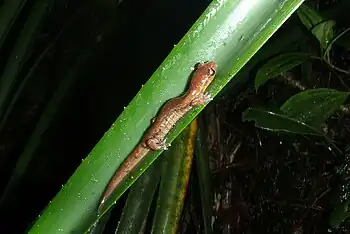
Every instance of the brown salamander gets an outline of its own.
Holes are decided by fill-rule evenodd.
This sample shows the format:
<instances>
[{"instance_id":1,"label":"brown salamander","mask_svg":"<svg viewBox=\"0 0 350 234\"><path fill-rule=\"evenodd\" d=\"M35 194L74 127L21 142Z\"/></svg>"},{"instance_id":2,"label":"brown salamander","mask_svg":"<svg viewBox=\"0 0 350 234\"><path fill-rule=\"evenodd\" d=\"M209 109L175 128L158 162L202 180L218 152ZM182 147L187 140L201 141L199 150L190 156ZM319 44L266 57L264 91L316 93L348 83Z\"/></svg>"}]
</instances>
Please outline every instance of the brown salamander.
<instances>
[{"instance_id":1,"label":"brown salamander","mask_svg":"<svg viewBox=\"0 0 350 234\"><path fill-rule=\"evenodd\" d=\"M113 177L110 181L102 197L99 207L99 212L106 201L115 189L130 171L133 170L149 151L163 150L167 150L166 140L166 136L176 123L187 113L194 107L206 104L211 98L209 94L205 93L206 89L213 80L216 73L216 62L207 62L202 64L199 64L194 72L187 92L182 96L169 100L164 106L156 118L152 120L152 125L145 135L142 140L134 149L118 169Z\"/></svg>"}]
</instances>

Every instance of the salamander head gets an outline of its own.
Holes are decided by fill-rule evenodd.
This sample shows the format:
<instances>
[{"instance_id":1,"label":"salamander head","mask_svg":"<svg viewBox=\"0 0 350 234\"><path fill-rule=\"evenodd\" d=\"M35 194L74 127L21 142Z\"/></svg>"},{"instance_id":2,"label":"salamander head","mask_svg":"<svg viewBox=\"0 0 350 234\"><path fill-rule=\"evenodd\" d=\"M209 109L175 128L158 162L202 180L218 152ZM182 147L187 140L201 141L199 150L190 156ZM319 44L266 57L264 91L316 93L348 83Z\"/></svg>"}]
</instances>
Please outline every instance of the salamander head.
<instances>
[{"instance_id":1,"label":"salamander head","mask_svg":"<svg viewBox=\"0 0 350 234\"><path fill-rule=\"evenodd\" d=\"M192 78L191 85L190 89L195 90L199 92L204 92L205 90L213 80L215 76L217 66L215 62L211 61L207 62L198 64L196 70L195 70Z\"/></svg>"}]
</instances>

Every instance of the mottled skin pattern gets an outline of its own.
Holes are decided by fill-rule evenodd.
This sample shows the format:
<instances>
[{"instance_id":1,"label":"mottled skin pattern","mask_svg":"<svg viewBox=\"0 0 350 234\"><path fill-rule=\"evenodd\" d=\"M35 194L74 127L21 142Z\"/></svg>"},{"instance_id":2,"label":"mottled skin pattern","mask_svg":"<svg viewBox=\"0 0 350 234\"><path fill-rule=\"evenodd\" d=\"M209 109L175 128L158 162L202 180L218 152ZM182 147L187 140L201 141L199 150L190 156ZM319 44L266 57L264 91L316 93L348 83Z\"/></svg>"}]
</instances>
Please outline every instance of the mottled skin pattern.
<instances>
[{"instance_id":1,"label":"mottled skin pattern","mask_svg":"<svg viewBox=\"0 0 350 234\"><path fill-rule=\"evenodd\" d=\"M110 181L102 197L99 207L99 212L106 201L115 189L130 171L133 170L149 151L163 150L167 150L166 140L166 136L176 123L187 113L194 107L206 104L212 99L209 94L205 93L206 89L213 80L216 73L216 62L208 62L201 64L199 64L194 72L187 92L182 96L169 100L163 107L158 115L153 121L151 127L141 141L122 164Z\"/></svg>"}]
</instances>

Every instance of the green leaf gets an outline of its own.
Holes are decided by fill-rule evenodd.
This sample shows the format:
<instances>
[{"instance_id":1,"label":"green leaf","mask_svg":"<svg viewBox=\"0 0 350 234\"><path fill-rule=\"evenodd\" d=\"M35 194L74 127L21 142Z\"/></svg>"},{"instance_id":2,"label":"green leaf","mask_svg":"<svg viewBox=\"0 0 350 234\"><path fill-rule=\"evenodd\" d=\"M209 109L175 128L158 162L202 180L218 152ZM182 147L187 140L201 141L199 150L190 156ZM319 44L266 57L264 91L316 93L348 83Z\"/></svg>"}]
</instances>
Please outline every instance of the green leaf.
<instances>
[{"instance_id":1,"label":"green leaf","mask_svg":"<svg viewBox=\"0 0 350 234\"><path fill-rule=\"evenodd\" d=\"M243 121L253 120L256 122L256 126L265 129L272 131L282 131L292 133L318 135L322 135L321 126L340 106L346 99L349 93L330 89L322 88L318 89L313 89L298 93L289 99L281 106L280 111L277 112L269 110L257 108L248 108L243 114Z\"/></svg>"},{"instance_id":2,"label":"green leaf","mask_svg":"<svg viewBox=\"0 0 350 234\"><path fill-rule=\"evenodd\" d=\"M316 11L310 7L305 4L303 4L298 10L297 12L300 19L307 29L311 31L313 35L317 38L320 43L321 50L324 51L326 50L330 42L333 40L334 36L334 27L336 23L336 22L332 20L328 20L324 18ZM326 58L328 58L328 55L325 55Z\"/></svg>"},{"instance_id":3,"label":"green leaf","mask_svg":"<svg viewBox=\"0 0 350 234\"><path fill-rule=\"evenodd\" d=\"M40 55L37 61L24 79L18 81L17 79L24 64L27 59L28 53L32 49L32 45L36 38L41 25L46 14L49 6L51 4L51 0L39 0L32 9L16 44L8 60L3 73L0 79L0 129L1 131L6 121L15 102L20 94L35 68L44 56L52 44ZM18 184L30 161L35 151L36 147L40 142L41 135L46 129L37 130L36 129L26 146L19 158L12 174L1 196L0 204L6 201L7 198ZM15 89L15 84L19 84L19 88ZM56 105L50 107L56 109ZM52 110L50 110L50 114L52 114Z\"/></svg>"},{"instance_id":4,"label":"green leaf","mask_svg":"<svg viewBox=\"0 0 350 234\"><path fill-rule=\"evenodd\" d=\"M153 164L135 183L131 188L119 222L116 234L123 233L144 233L143 229L145 226L149 212L150 207L153 200L160 176L161 161L157 161L157 163Z\"/></svg>"},{"instance_id":5,"label":"green leaf","mask_svg":"<svg viewBox=\"0 0 350 234\"><path fill-rule=\"evenodd\" d=\"M336 24L336 22L332 20L328 20L317 25L312 29L312 34L317 38L320 43L320 45L323 52L328 46L333 39L334 37L334 28Z\"/></svg>"},{"instance_id":6,"label":"green leaf","mask_svg":"<svg viewBox=\"0 0 350 234\"><path fill-rule=\"evenodd\" d=\"M197 134L196 143L195 154L196 158L195 163L196 161L196 170L198 178L199 187L200 193L199 191L201 202L202 212L204 228L204 234L212 234L211 220L213 211L212 206L213 193L212 186L212 173L210 168L209 155L209 148L207 142L207 138L208 134L206 130L206 124L204 118L199 118L199 122L200 126Z\"/></svg>"},{"instance_id":7,"label":"green leaf","mask_svg":"<svg viewBox=\"0 0 350 234\"><path fill-rule=\"evenodd\" d=\"M50 43L37 58L34 64L33 65L26 74L25 77L21 80L21 84L15 89L15 93L14 93L8 106L6 111L4 112L3 117L0 122L0 132L2 132L3 128L5 125L15 105L15 104L25 88L27 83L30 79L32 76L34 72L45 57L53 46L54 46L61 34L62 34L63 30L50 42Z\"/></svg>"},{"instance_id":8,"label":"green leaf","mask_svg":"<svg viewBox=\"0 0 350 234\"><path fill-rule=\"evenodd\" d=\"M272 111L260 108L248 108L242 115L243 121L255 121L255 126L264 129L271 131L278 132L294 133L298 134L317 135L319 136L322 135L321 129L317 129L310 125L304 123L293 118L291 118L287 115L282 113Z\"/></svg>"},{"instance_id":9,"label":"green leaf","mask_svg":"<svg viewBox=\"0 0 350 234\"><path fill-rule=\"evenodd\" d=\"M4 42L18 15L22 10L22 9L26 2L26 0L11 0L3 2L0 8L0 48L2 47L3 43Z\"/></svg>"},{"instance_id":10,"label":"green leaf","mask_svg":"<svg viewBox=\"0 0 350 234\"><path fill-rule=\"evenodd\" d=\"M251 120L255 121L255 126L264 129L272 131L294 133L298 134L317 135L321 136L342 156L342 152L321 129L321 124L340 107L347 97L348 93L341 92L329 89L315 89L305 91L293 96L282 106L278 112L256 108L249 108L242 114L243 121L247 121Z\"/></svg>"},{"instance_id":11,"label":"green leaf","mask_svg":"<svg viewBox=\"0 0 350 234\"><path fill-rule=\"evenodd\" d=\"M217 94L261 47L301 4L304 0L255 0L252 5L252 1L228 0L214 0L179 43L173 49L149 80L122 113L67 182L41 215L28 233L84 233L98 220L97 209L101 196L107 184L115 171L139 141L155 115L166 101L181 94L185 88L194 65L201 61L213 60L218 64L217 76L208 91L214 98ZM119 198L158 156L162 152L155 152L148 155L136 170L131 172L129 176L121 186L116 189L113 197L114 201ZM167 137L167 142L171 142L204 107L196 109L184 117L175 127ZM107 210L113 203L112 199L111 203L106 205Z\"/></svg>"},{"instance_id":12,"label":"green leaf","mask_svg":"<svg viewBox=\"0 0 350 234\"><path fill-rule=\"evenodd\" d=\"M34 42L37 37L39 30L43 22L47 12L49 6L52 0L37 0L33 7L23 28L21 31L17 41L6 63L3 74L0 78L0 122L2 121L9 105L11 103L12 93L14 92L16 84L23 82L19 80L19 75L23 66L27 60L32 48Z\"/></svg>"},{"instance_id":13,"label":"green leaf","mask_svg":"<svg viewBox=\"0 0 350 234\"><path fill-rule=\"evenodd\" d=\"M323 124L343 103L346 99L349 93L347 92L341 92L336 90L324 88L317 89L313 89L304 91L297 94L293 96L289 99L281 106L280 110L288 116L288 117L312 126L317 129L321 128L321 124Z\"/></svg>"},{"instance_id":14,"label":"green leaf","mask_svg":"<svg viewBox=\"0 0 350 234\"><path fill-rule=\"evenodd\" d=\"M341 223L347 218L350 216L349 206L350 204L350 199L341 204L332 211L329 218L329 225L333 228L338 228Z\"/></svg>"},{"instance_id":15,"label":"green leaf","mask_svg":"<svg viewBox=\"0 0 350 234\"><path fill-rule=\"evenodd\" d=\"M102 231L104 231L107 224L111 216L111 212L109 212L105 215L100 219L99 219L98 223L94 224L94 225L89 231L87 234L100 234L104 232Z\"/></svg>"},{"instance_id":16,"label":"green leaf","mask_svg":"<svg viewBox=\"0 0 350 234\"><path fill-rule=\"evenodd\" d=\"M325 20L319 13L312 8L310 7L306 4L302 4L298 10L297 9L297 14L299 18L304 25L308 30L310 30L316 25L320 23Z\"/></svg>"},{"instance_id":17,"label":"green leaf","mask_svg":"<svg viewBox=\"0 0 350 234\"><path fill-rule=\"evenodd\" d=\"M176 233L181 215L187 189L193 159L195 140L195 136L197 132L197 122L195 119L181 134L174 142L172 146L169 150L165 152L165 156L162 169L160 186L159 189L159 195L157 199L157 204L152 227L152 233Z\"/></svg>"},{"instance_id":18,"label":"green leaf","mask_svg":"<svg viewBox=\"0 0 350 234\"><path fill-rule=\"evenodd\" d=\"M257 73L255 80L255 89L258 90L260 86L264 84L269 80L274 78L278 76L282 73L287 71L299 65L306 59L310 56L304 53L286 53L288 54L283 54L275 57L271 59L265 64L261 67Z\"/></svg>"}]
</instances>

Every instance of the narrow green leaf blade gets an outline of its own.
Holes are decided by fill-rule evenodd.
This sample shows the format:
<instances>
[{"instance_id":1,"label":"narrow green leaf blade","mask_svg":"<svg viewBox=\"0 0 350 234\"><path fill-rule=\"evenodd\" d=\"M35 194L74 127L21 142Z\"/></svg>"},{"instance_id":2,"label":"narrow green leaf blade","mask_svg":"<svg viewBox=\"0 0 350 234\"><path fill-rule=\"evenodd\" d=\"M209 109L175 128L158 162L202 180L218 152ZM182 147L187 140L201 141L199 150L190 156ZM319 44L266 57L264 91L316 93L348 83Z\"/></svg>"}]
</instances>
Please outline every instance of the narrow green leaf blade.
<instances>
[{"instance_id":1,"label":"narrow green leaf blade","mask_svg":"<svg viewBox=\"0 0 350 234\"><path fill-rule=\"evenodd\" d=\"M199 187L202 211L203 220L204 226L204 234L212 234L211 220L213 211L212 206L213 195L212 186L212 173L210 169L209 154L208 150L206 125L203 118L199 118L199 122L200 126L197 134L196 143L195 154L196 158L195 163L196 161L196 170L198 178Z\"/></svg>"},{"instance_id":2,"label":"narrow green leaf blade","mask_svg":"<svg viewBox=\"0 0 350 234\"><path fill-rule=\"evenodd\" d=\"M2 120L11 101L13 91L16 83L20 83L18 80L18 76L25 62L27 61L30 51L39 31L40 27L47 12L49 6L52 0L38 0L34 5L26 22L11 53L4 69L4 71L0 79L0 121Z\"/></svg>"},{"instance_id":3,"label":"narrow green leaf blade","mask_svg":"<svg viewBox=\"0 0 350 234\"><path fill-rule=\"evenodd\" d=\"M26 2L26 0L6 0L8 1L4 1L3 5L0 8L0 48L2 47L3 43L7 36L13 24L17 18L18 15L21 11Z\"/></svg>"},{"instance_id":4,"label":"narrow green leaf blade","mask_svg":"<svg viewBox=\"0 0 350 234\"><path fill-rule=\"evenodd\" d=\"M126 203L124 207L122 215L117 229L116 234L133 233L144 233L143 229L145 225L149 212L150 207L153 200L154 196L160 177L161 160L156 162L158 163L153 164L135 183L130 190Z\"/></svg>"},{"instance_id":5,"label":"narrow green leaf blade","mask_svg":"<svg viewBox=\"0 0 350 234\"><path fill-rule=\"evenodd\" d=\"M159 191L159 196L157 200L157 206L152 227L152 233L176 233L181 215L189 179L189 176L193 159L195 139L195 135L197 131L197 122L195 119L180 135L175 141L168 151L165 152L165 159L164 157L161 177L161 181Z\"/></svg>"}]
</instances>

